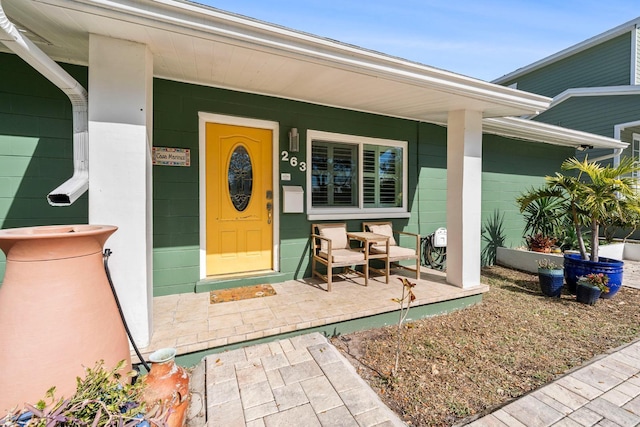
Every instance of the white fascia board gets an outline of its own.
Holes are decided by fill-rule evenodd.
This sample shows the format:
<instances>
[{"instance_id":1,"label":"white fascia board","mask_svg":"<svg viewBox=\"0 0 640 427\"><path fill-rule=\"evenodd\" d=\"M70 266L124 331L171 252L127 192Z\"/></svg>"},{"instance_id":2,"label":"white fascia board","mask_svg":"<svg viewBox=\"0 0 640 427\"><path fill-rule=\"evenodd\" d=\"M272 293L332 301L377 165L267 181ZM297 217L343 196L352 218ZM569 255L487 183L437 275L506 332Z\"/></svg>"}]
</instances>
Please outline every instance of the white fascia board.
<instances>
[{"instance_id":1,"label":"white fascia board","mask_svg":"<svg viewBox=\"0 0 640 427\"><path fill-rule=\"evenodd\" d=\"M636 18L607 31L595 36L533 63L523 67L496 79L492 80L492 83L503 84L520 76L526 74L555 62L585 50L591 47L604 42L610 40L623 34L635 30L640 24L640 18Z\"/></svg>"},{"instance_id":2,"label":"white fascia board","mask_svg":"<svg viewBox=\"0 0 640 427\"><path fill-rule=\"evenodd\" d=\"M286 55L303 57L308 60L391 80L429 88L443 92L515 109L514 114L521 115L524 108L534 114L546 110L551 102L548 97L504 87L495 84L365 49L233 14L206 6L174 0L40 0L48 4L94 13L120 20L126 17L126 21L184 33L195 32L206 33L208 37L219 37L255 48L259 47Z\"/></svg>"},{"instance_id":3,"label":"white fascia board","mask_svg":"<svg viewBox=\"0 0 640 427\"><path fill-rule=\"evenodd\" d=\"M553 107L573 97L608 96L631 95L640 95L640 86L612 86L596 87L574 88L568 89L553 98L550 107Z\"/></svg>"},{"instance_id":4,"label":"white fascia board","mask_svg":"<svg viewBox=\"0 0 640 427\"><path fill-rule=\"evenodd\" d=\"M595 148L606 148L610 149L621 148L626 148L628 144L612 138L602 136L548 124L514 117L506 117L504 118L488 118L483 120L483 132L511 138L562 146L577 147L584 145L592 146Z\"/></svg>"}]
</instances>

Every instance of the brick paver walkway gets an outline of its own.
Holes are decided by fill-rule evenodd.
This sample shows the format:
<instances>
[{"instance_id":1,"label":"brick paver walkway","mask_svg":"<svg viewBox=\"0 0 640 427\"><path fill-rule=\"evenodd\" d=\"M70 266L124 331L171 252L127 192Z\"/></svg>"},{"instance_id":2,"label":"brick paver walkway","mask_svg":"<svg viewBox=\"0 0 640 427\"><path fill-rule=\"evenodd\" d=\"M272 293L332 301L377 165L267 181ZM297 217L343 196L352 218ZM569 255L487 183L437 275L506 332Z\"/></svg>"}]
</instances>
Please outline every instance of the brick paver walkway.
<instances>
[{"instance_id":1,"label":"brick paver walkway","mask_svg":"<svg viewBox=\"0 0 640 427\"><path fill-rule=\"evenodd\" d=\"M482 418L470 423L467 427L535 427L554 426L559 427L608 426L640 426L640 342L636 341L596 360L525 396Z\"/></svg>"},{"instance_id":2,"label":"brick paver walkway","mask_svg":"<svg viewBox=\"0 0 640 427\"><path fill-rule=\"evenodd\" d=\"M305 335L208 356L206 360L206 378L207 426L264 426L269 427L290 426L373 426L388 427L404 425L397 415L384 405L377 395L357 373L353 367L325 337L318 333Z\"/></svg>"}]
</instances>

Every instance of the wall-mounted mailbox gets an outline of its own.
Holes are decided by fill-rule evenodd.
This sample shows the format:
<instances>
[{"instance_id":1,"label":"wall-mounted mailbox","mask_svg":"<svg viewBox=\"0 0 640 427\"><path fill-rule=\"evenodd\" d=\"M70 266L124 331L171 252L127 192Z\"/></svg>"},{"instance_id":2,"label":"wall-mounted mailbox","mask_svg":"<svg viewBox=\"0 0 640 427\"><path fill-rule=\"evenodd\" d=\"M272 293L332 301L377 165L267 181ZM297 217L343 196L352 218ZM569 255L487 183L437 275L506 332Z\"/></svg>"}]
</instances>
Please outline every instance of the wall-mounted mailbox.
<instances>
[{"instance_id":1,"label":"wall-mounted mailbox","mask_svg":"<svg viewBox=\"0 0 640 427\"><path fill-rule=\"evenodd\" d=\"M304 189L300 186L283 186L283 213L304 213Z\"/></svg>"}]
</instances>

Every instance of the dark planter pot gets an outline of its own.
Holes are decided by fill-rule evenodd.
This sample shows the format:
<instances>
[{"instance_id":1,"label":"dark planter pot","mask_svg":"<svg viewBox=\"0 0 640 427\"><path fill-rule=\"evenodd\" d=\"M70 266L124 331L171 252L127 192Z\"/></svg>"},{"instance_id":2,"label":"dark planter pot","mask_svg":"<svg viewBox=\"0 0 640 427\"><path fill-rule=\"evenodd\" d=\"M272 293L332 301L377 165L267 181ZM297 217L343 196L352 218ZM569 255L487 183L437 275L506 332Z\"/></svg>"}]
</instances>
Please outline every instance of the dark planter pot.
<instances>
[{"instance_id":1,"label":"dark planter pot","mask_svg":"<svg viewBox=\"0 0 640 427\"><path fill-rule=\"evenodd\" d=\"M586 304L590 305L594 305L601 296L601 290L596 286L591 285L578 282L576 286L576 297L577 301Z\"/></svg>"},{"instance_id":2,"label":"dark planter pot","mask_svg":"<svg viewBox=\"0 0 640 427\"><path fill-rule=\"evenodd\" d=\"M612 298L618 291L622 285L624 261L601 257L598 262L587 260L583 260L579 254L564 254L564 264L565 280L570 293L575 294L578 277L587 275L592 273L597 274L602 273L608 275L610 280L608 284L609 292L601 295L602 298Z\"/></svg>"},{"instance_id":3,"label":"dark planter pot","mask_svg":"<svg viewBox=\"0 0 640 427\"><path fill-rule=\"evenodd\" d=\"M541 290L543 294L549 297L560 297L562 290L564 279L564 273L562 269L547 269L539 268L538 273L539 281Z\"/></svg>"}]
</instances>

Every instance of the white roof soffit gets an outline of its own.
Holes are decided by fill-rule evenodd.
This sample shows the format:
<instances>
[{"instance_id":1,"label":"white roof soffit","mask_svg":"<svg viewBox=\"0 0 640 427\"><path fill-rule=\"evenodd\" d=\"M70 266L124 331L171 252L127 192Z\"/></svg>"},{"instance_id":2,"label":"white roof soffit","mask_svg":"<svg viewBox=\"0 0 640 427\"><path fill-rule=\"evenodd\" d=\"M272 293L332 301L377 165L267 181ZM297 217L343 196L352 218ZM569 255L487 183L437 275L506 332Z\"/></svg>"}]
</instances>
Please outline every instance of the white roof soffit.
<instances>
[{"instance_id":1,"label":"white roof soffit","mask_svg":"<svg viewBox=\"0 0 640 427\"><path fill-rule=\"evenodd\" d=\"M634 19L602 33L567 48L547 57L523 67L496 79L492 80L492 83L503 84L516 78L522 75L543 67L551 63L555 62L599 44L612 39L637 28L640 24L640 17Z\"/></svg>"},{"instance_id":2,"label":"white roof soffit","mask_svg":"<svg viewBox=\"0 0 640 427\"><path fill-rule=\"evenodd\" d=\"M483 132L511 138L557 145L573 147L587 146L591 146L595 148L605 148L609 149L626 148L628 144L615 139L580 131L574 130L539 122L518 118L508 117L510 118L488 118L483 120Z\"/></svg>"},{"instance_id":3,"label":"white roof soffit","mask_svg":"<svg viewBox=\"0 0 640 427\"><path fill-rule=\"evenodd\" d=\"M57 60L82 64L88 64L88 38L91 33L147 44L154 56L154 73L156 77L267 95L421 121L446 122L448 111L465 110L483 111L483 117L517 116L538 113L549 108L550 98L512 89L379 53L184 1L168 0L3 0L7 14L50 41L51 46L42 46L43 50Z\"/></svg>"}]
</instances>

